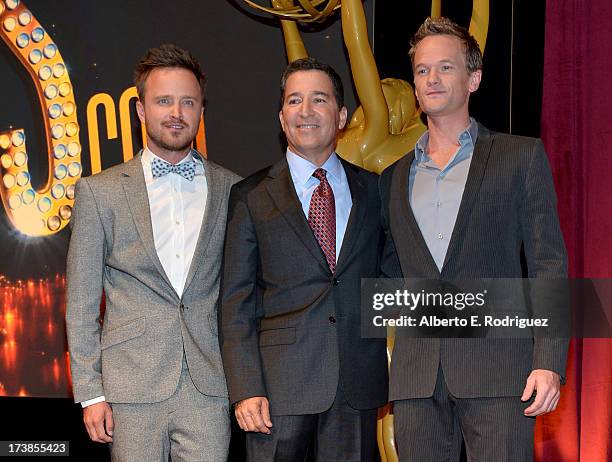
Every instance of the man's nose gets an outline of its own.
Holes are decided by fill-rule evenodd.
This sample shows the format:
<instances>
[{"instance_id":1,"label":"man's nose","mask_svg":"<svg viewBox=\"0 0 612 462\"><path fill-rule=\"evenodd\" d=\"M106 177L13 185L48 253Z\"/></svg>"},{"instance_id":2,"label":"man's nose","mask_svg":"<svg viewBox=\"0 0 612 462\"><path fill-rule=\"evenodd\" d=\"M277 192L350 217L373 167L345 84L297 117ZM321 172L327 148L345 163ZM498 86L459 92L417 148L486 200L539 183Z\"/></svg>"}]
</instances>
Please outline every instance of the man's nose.
<instances>
[{"instance_id":1,"label":"man's nose","mask_svg":"<svg viewBox=\"0 0 612 462\"><path fill-rule=\"evenodd\" d=\"M427 77L427 84L430 85L435 85L435 84L439 83L439 77L437 71L434 69L432 69L428 72Z\"/></svg>"},{"instance_id":2,"label":"man's nose","mask_svg":"<svg viewBox=\"0 0 612 462\"><path fill-rule=\"evenodd\" d=\"M310 101L306 100L305 100L300 104L299 111L299 115L303 117L307 117L311 115L312 113L312 106Z\"/></svg>"},{"instance_id":3,"label":"man's nose","mask_svg":"<svg viewBox=\"0 0 612 462\"><path fill-rule=\"evenodd\" d=\"M178 102L173 104L172 103L170 115L176 118L182 118L182 107L180 103L181 102Z\"/></svg>"}]
</instances>

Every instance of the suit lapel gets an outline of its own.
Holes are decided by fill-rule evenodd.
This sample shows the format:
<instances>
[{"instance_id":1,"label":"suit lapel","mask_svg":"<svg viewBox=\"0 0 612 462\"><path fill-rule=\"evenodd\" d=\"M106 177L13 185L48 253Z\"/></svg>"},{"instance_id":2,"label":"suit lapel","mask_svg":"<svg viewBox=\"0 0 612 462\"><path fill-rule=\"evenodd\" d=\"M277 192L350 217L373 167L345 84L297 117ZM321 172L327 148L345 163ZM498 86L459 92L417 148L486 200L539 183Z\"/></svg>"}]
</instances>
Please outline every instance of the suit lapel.
<instances>
[{"instance_id":1,"label":"suit lapel","mask_svg":"<svg viewBox=\"0 0 612 462\"><path fill-rule=\"evenodd\" d=\"M192 259L185 283L183 293L185 293L193 279L197 269L206 256L208 246L221 209L221 205L226 203L223 199L222 192L226 190L226 182L230 180L226 177L221 175L215 165L207 161L202 158L207 182L207 196L205 212Z\"/></svg>"},{"instance_id":2,"label":"suit lapel","mask_svg":"<svg viewBox=\"0 0 612 462\"><path fill-rule=\"evenodd\" d=\"M393 235L394 240L401 242L403 241L406 248L411 250L400 254L411 256L408 258L418 258L414 251L415 249L420 255L421 263L419 266L426 268L426 274L430 275L435 274L439 275L440 273L423 237L420 229L415 217L409 201L409 172L415 156L414 151L410 151L397 167L392 182L390 198L397 197L401 199L389 202L395 206L391 211L391 219L397 224L391 229L406 230L412 235L411 242L416 243L416 249L406 241L406 237L401 234L399 236Z\"/></svg>"},{"instance_id":3,"label":"suit lapel","mask_svg":"<svg viewBox=\"0 0 612 462\"><path fill-rule=\"evenodd\" d=\"M445 258L444 264L442 269L444 272L444 268L457 252L459 248L461 239L468 224L471 211L478 194L486 168L492 145L492 138L489 130L485 127L479 124L477 141L474 149L466 183L456 220Z\"/></svg>"},{"instance_id":4,"label":"suit lapel","mask_svg":"<svg viewBox=\"0 0 612 462\"><path fill-rule=\"evenodd\" d=\"M150 212L150 206L148 198L141 159L142 153L139 153L136 157L122 165L123 169L123 186L129 208L134 220L136 228L147 254L162 277L169 287L174 291L171 283L163 268L156 251L153 234Z\"/></svg>"},{"instance_id":5,"label":"suit lapel","mask_svg":"<svg viewBox=\"0 0 612 462\"><path fill-rule=\"evenodd\" d=\"M268 175L272 178L266 185L267 190L279 211L302 242L307 249L328 274L330 270L324 255L311 229L303 212L301 204L295 190L286 159L283 159L271 167Z\"/></svg>"},{"instance_id":6,"label":"suit lapel","mask_svg":"<svg viewBox=\"0 0 612 462\"><path fill-rule=\"evenodd\" d=\"M352 205L345 233L339 253L337 261L336 272L340 272L354 245L357 239L365 218L367 205L367 186L361 180L355 168L349 163L341 159L342 164L347 177L352 199Z\"/></svg>"}]
</instances>

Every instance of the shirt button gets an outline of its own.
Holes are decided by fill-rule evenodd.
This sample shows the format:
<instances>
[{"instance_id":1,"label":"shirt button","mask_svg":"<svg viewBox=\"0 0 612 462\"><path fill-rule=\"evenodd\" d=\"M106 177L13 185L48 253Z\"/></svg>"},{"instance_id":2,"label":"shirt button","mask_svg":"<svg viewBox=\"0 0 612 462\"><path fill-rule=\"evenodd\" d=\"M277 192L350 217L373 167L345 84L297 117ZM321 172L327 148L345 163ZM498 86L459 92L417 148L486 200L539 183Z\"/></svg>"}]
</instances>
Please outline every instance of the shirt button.
<instances>
[{"instance_id":1,"label":"shirt button","mask_svg":"<svg viewBox=\"0 0 612 462\"><path fill-rule=\"evenodd\" d=\"M444 234L440 233L437 235L438 239L442 240L443 239L443 235Z\"/></svg>"},{"instance_id":2,"label":"shirt button","mask_svg":"<svg viewBox=\"0 0 612 462\"><path fill-rule=\"evenodd\" d=\"M179 254L176 254L176 257L177 259L181 257L180 256Z\"/></svg>"},{"instance_id":3,"label":"shirt button","mask_svg":"<svg viewBox=\"0 0 612 462\"><path fill-rule=\"evenodd\" d=\"M441 203L439 200L436 204L436 207L439 208L440 208L442 204Z\"/></svg>"},{"instance_id":4,"label":"shirt button","mask_svg":"<svg viewBox=\"0 0 612 462\"><path fill-rule=\"evenodd\" d=\"M180 221L176 220L178 221L175 221L176 226L177 225L180 225Z\"/></svg>"},{"instance_id":5,"label":"shirt button","mask_svg":"<svg viewBox=\"0 0 612 462\"><path fill-rule=\"evenodd\" d=\"M329 317L329 322L333 324L334 323L336 322L336 319L333 315Z\"/></svg>"}]
</instances>

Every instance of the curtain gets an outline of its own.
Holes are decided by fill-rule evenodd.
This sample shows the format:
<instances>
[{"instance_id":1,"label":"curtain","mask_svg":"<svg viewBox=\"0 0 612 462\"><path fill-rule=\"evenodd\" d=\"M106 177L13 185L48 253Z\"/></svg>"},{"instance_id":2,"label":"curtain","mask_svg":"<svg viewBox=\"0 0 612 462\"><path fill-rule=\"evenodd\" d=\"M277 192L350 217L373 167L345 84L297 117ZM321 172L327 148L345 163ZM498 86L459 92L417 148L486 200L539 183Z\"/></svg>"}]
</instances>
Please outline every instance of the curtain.
<instances>
[{"instance_id":1,"label":"curtain","mask_svg":"<svg viewBox=\"0 0 612 462\"><path fill-rule=\"evenodd\" d=\"M542 136L555 178L560 219L569 257L571 278L612 278L612 26L612 3L608 0L547 0L546 17L543 102L542 113ZM570 461L612 462L612 339L572 339L569 354L567 383L562 389L562 397L557 411L538 420L536 428L536 460L548 462Z\"/></svg>"}]
</instances>

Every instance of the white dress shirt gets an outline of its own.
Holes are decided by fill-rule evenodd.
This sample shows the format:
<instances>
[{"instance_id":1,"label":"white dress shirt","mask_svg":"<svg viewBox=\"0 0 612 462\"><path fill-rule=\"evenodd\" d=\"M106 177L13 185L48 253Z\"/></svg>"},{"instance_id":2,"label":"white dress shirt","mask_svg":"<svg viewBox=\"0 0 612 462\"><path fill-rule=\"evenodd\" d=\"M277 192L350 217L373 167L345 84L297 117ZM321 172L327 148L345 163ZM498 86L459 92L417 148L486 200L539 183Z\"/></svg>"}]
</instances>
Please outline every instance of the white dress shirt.
<instances>
[{"instance_id":1,"label":"white dress shirt","mask_svg":"<svg viewBox=\"0 0 612 462\"><path fill-rule=\"evenodd\" d=\"M196 161L196 174L192 182L178 174L170 173L154 179L150 166L155 154L145 147L141 158L148 197L154 242L158 257L177 295L181 297L194 253L205 211L208 190L203 161L193 151L180 162L186 162L192 159ZM81 403L85 407L105 400L104 395Z\"/></svg>"},{"instance_id":2,"label":"white dress shirt","mask_svg":"<svg viewBox=\"0 0 612 462\"><path fill-rule=\"evenodd\" d=\"M340 252L350 213L352 206L352 199L348 182L343 166L335 153L332 153L328 159L321 167L327 172L326 177L332 189L334 194L336 217L336 262ZM304 213L307 219L308 216L311 198L314 191L321 181L312 176L314 172L318 167L307 160L288 150L286 156L293 183Z\"/></svg>"}]
</instances>

